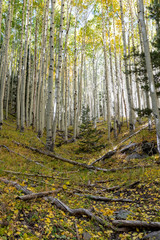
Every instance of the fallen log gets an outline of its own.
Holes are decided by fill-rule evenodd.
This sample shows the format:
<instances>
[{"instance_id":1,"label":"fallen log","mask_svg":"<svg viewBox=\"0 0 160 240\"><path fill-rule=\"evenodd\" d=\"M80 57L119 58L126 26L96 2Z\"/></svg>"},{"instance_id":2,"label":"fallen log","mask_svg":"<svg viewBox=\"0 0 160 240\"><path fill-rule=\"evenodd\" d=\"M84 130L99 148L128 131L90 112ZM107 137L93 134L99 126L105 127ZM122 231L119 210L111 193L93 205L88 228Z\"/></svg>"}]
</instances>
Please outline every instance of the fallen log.
<instances>
[{"instance_id":1,"label":"fallen log","mask_svg":"<svg viewBox=\"0 0 160 240\"><path fill-rule=\"evenodd\" d=\"M91 166L98 162L109 158L113 156L116 152L116 150L112 150L114 151L110 151L108 152L104 155L90 164L89 166Z\"/></svg>"},{"instance_id":2,"label":"fallen log","mask_svg":"<svg viewBox=\"0 0 160 240\"><path fill-rule=\"evenodd\" d=\"M135 143L131 143L129 144L120 150L120 153L124 153L130 149L137 146L139 144Z\"/></svg>"},{"instance_id":3,"label":"fallen log","mask_svg":"<svg viewBox=\"0 0 160 240\"><path fill-rule=\"evenodd\" d=\"M15 141L12 141L18 145L20 145L26 148L39 153L50 157L54 158L58 160L62 160L61 161L69 163L73 165L80 166L85 168L92 169L93 169L94 171L95 167L90 166L84 163L80 163L75 161L64 158L58 155L54 154L50 152L49 151L45 152L39 149L31 147L21 143L19 143Z\"/></svg>"},{"instance_id":4,"label":"fallen log","mask_svg":"<svg viewBox=\"0 0 160 240\"><path fill-rule=\"evenodd\" d=\"M114 226L119 227L135 228L141 228L141 229L143 228L151 230L156 229L160 229L160 222L153 222L137 221L139 220L135 221L121 220L113 220L112 223Z\"/></svg>"},{"instance_id":5,"label":"fallen log","mask_svg":"<svg viewBox=\"0 0 160 240\"><path fill-rule=\"evenodd\" d=\"M148 127L148 123L146 124L144 124L142 128L129 136L120 142L116 147L117 147L128 140L129 139L137 134Z\"/></svg>"},{"instance_id":6,"label":"fallen log","mask_svg":"<svg viewBox=\"0 0 160 240\"><path fill-rule=\"evenodd\" d=\"M51 191L41 192L29 194L21 196L16 197L16 199L25 200L23 201L35 199L37 198L40 198L53 194L57 193L61 191L61 189L56 189L58 190Z\"/></svg>"},{"instance_id":7,"label":"fallen log","mask_svg":"<svg viewBox=\"0 0 160 240\"><path fill-rule=\"evenodd\" d=\"M115 146L113 151L110 151L105 154L101 157L90 164L90 166L91 166L96 163L107 158L109 158L109 155L111 157L112 156L116 153L119 145L120 145L132 137L137 134L141 131L148 127L148 123L144 125L144 127L139 130L128 137L126 138L122 141L116 146Z\"/></svg>"},{"instance_id":8,"label":"fallen log","mask_svg":"<svg viewBox=\"0 0 160 240\"><path fill-rule=\"evenodd\" d=\"M114 172L123 170L139 168L144 167L152 167L152 165L141 166L139 165L132 167L115 168L113 169L105 169L88 165L84 163L80 163L75 161L64 158L60 156L54 154L50 152L45 152L36 148L31 147L21 143L19 143L15 141L13 141L15 144L20 145L26 148L39 153L56 159L61 161L66 162L70 164L82 167L90 170L94 170L106 172Z\"/></svg>"},{"instance_id":9,"label":"fallen log","mask_svg":"<svg viewBox=\"0 0 160 240\"><path fill-rule=\"evenodd\" d=\"M83 208L73 209L72 209L65 204L60 200L56 198L49 196L47 197L43 197L45 200L51 202L51 204L56 206L59 210L60 209L65 212L68 213L73 216L77 217L84 216L84 215L90 219L91 219L103 226L110 229L117 231L122 231L118 229L110 224L110 223L103 219L95 215L89 210ZM27 195L29 194L33 194L33 192L27 189L27 188L20 185L16 182L11 181L3 178L0 178L0 182L1 181L7 184L11 184L13 186L18 190L22 191L23 193Z\"/></svg>"},{"instance_id":10,"label":"fallen log","mask_svg":"<svg viewBox=\"0 0 160 240\"><path fill-rule=\"evenodd\" d=\"M111 202L129 202L133 203L134 201L130 199L126 199L118 198L120 199L116 198L118 199L114 198L116 199L112 198L108 198L99 196L87 195L80 194L76 193L76 195L83 197L88 198L92 200L98 201Z\"/></svg>"},{"instance_id":11,"label":"fallen log","mask_svg":"<svg viewBox=\"0 0 160 240\"><path fill-rule=\"evenodd\" d=\"M28 158L25 156L10 149L6 146L4 145L0 145L0 147L2 147L6 149L7 149L8 152L13 153L27 160L28 161L29 161L41 166L41 167L45 167L45 166L37 161L31 160L33 159Z\"/></svg>"},{"instance_id":12,"label":"fallen log","mask_svg":"<svg viewBox=\"0 0 160 240\"><path fill-rule=\"evenodd\" d=\"M79 184L79 186L86 186L88 188L94 188L103 189L103 191L112 191L120 189L123 185L121 186L117 185L119 186L108 187L108 188L94 184L90 184L84 185L86 184L82 185Z\"/></svg>"}]
</instances>

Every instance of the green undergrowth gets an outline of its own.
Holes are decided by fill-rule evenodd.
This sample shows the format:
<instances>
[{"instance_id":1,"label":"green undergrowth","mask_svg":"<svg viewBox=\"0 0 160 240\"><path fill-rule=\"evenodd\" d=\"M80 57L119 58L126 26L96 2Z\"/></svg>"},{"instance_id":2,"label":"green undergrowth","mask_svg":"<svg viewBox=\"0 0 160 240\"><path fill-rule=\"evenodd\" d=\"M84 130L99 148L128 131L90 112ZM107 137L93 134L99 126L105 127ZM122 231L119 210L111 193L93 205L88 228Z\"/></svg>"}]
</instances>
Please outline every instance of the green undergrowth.
<instances>
[{"instance_id":1,"label":"green undergrowth","mask_svg":"<svg viewBox=\"0 0 160 240\"><path fill-rule=\"evenodd\" d=\"M100 171L90 171L32 151L22 146L18 146L14 141L22 143L45 151L45 135L39 140L36 133L31 127L26 129L24 133L16 130L16 123L15 118L11 117L4 123L3 128L0 132L0 145L4 145L16 153L9 152L4 147L0 147L0 177L16 182L34 192L38 192L54 190L61 188L60 192L52 196L59 199L71 208L84 208L92 210L94 214L104 219L115 220L116 213L120 210L130 210L127 220L140 220L149 222L152 221L160 222L160 208L159 204L160 198L160 168L158 155L141 159L126 160L126 155L118 153L111 158L95 165L106 169L141 166L138 168L105 173ZM87 231L92 239L109 240L141 239L149 231L139 229L118 233L110 229L101 226L84 216L79 218L71 216L42 199L38 199L25 202L17 199L16 197L24 194L14 187L6 184L0 181L0 239L77 239L77 233L80 239L84 239L83 236ZM78 146L78 139L75 143L64 144L62 136L58 136L56 144L62 143L60 147L55 146L55 153L72 160L89 164L102 155L111 150L125 138L130 135L125 123L116 141L113 137L113 133L111 133L111 142L107 141L107 123L99 122L98 126L101 136L100 143L106 146L100 151L89 153L76 153ZM141 143L143 141L156 141L155 128L150 133L146 128L122 144L126 145L131 142ZM134 203L106 202L98 202L78 195L75 193L99 196L104 196L110 198L117 198L132 199ZM104 189L114 186L121 186L119 190L109 191ZM139 183L132 188L127 186L139 180ZM6 173L6 170L22 173L22 175L14 173ZM142 125L137 125L136 131L142 127ZM41 177L36 175L45 175L49 177ZM32 174L32 176L25 176L25 174ZM26 158L33 160L29 162ZM72 135L72 128L69 133ZM26 157L19 156L18 153ZM35 164L37 162L44 165ZM149 167L144 167L147 165L152 165Z\"/></svg>"}]
</instances>

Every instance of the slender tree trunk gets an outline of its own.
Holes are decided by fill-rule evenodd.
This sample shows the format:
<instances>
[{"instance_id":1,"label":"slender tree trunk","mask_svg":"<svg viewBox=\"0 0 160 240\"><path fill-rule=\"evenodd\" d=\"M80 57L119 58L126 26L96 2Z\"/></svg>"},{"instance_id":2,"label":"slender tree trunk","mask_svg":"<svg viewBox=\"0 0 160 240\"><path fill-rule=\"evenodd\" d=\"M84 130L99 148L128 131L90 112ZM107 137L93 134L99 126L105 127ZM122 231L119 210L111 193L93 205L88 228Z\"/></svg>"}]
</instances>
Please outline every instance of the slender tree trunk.
<instances>
[{"instance_id":1,"label":"slender tree trunk","mask_svg":"<svg viewBox=\"0 0 160 240\"><path fill-rule=\"evenodd\" d=\"M116 120L117 122L116 111L116 102L115 87L115 82L113 74L113 69L112 58L111 43L110 33L110 29L109 14L108 4L107 2L109 1L106 1L107 5L107 17L108 31L109 47L109 52L110 68L111 81L112 85L113 93L114 100L113 98L114 104L113 110L114 126L114 137L117 138L117 127Z\"/></svg>"},{"instance_id":2,"label":"slender tree trunk","mask_svg":"<svg viewBox=\"0 0 160 240\"><path fill-rule=\"evenodd\" d=\"M124 59L125 73L126 82L127 92L129 108L129 126L130 132L132 132L134 128L133 111L132 101L131 96L131 92L130 88L128 72L127 61L127 55L126 38L125 28L123 12L122 0L120 0L121 17L122 27L123 44Z\"/></svg>"},{"instance_id":3,"label":"slender tree trunk","mask_svg":"<svg viewBox=\"0 0 160 240\"><path fill-rule=\"evenodd\" d=\"M58 119L58 115L60 99L60 78L62 63L62 41L63 29L64 11L64 0L61 0L61 13L60 20L59 37L59 46L58 59L58 63L56 69L56 77L55 84L56 82L55 89L55 96L54 109L53 118L54 116L53 129L53 145L55 144L56 134L57 125Z\"/></svg>"},{"instance_id":4,"label":"slender tree trunk","mask_svg":"<svg viewBox=\"0 0 160 240\"><path fill-rule=\"evenodd\" d=\"M25 35L26 38L25 39L24 56L23 67L22 76L21 93L21 132L24 132L25 120L25 97L26 91L25 87L26 83L26 76L27 62L28 46L28 28L29 22L30 6L30 1L28 0L27 7L26 18Z\"/></svg>"},{"instance_id":5,"label":"slender tree trunk","mask_svg":"<svg viewBox=\"0 0 160 240\"><path fill-rule=\"evenodd\" d=\"M76 40L77 34L77 21L78 13L77 0L76 1L76 15L75 20L74 37L74 73L73 77L74 85L74 115L73 132L73 138L75 141L77 134L77 110L78 106L77 101L77 45L76 41L78 40Z\"/></svg>"},{"instance_id":6,"label":"slender tree trunk","mask_svg":"<svg viewBox=\"0 0 160 240\"><path fill-rule=\"evenodd\" d=\"M160 116L158 107L158 103L155 86L153 75L153 73L151 59L149 47L149 45L146 28L144 17L144 9L143 0L138 0L139 12L139 20L141 25L142 31L143 40L145 57L147 70L147 75L148 75L150 91L152 102L152 108L155 119L156 128L157 140L157 148L160 155Z\"/></svg>"},{"instance_id":7,"label":"slender tree trunk","mask_svg":"<svg viewBox=\"0 0 160 240\"><path fill-rule=\"evenodd\" d=\"M136 84L137 96L138 104L138 108L141 109L141 105L140 94L139 84L137 78L138 78L137 74L137 70L136 63L135 55L133 56L133 60L135 71L135 78ZM133 15L132 8L133 4L132 0L131 1L130 3L129 0L128 0L128 4L130 8L131 20L131 33L132 43L133 49L133 53L135 53L135 45L134 34L133 19ZM141 120L139 117L139 121L141 122Z\"/></svg>"},{"instance_id":8,"label":"slender tree trunk","mask_svg":"<svg viewBox=\"0 0 160 240\"><path fill-rule=\"evenodd\" d=\"M65 141L69 140L68 139L68 122L69 110L68 103L69 105L68 96L68 86L69 88L68 79L68 49L68 36L70 27L71 15L72 8L71 7L69 12L69 9L70 1L68 1L67 4L67 29L65 39L65 47L64 51L65 61L65 102L64 111L65 109L64 114L64 123L65 137Z\"/></svg>"},{"instance_id":9,"label":"slender tree trunk","mask_svg":"<svg viewBox=\"0 0 160 240\"><path fill-rule=\"evenodd\" d=\"M2 1L4 0L0 0L0 44L1 42L1 30L2 16Z\"/></svg>"},{"instance_id":10,"label":"slender tree trunk","mask_svg":"<svg viewBox=\"0 0 160 240\"><path fill-rule=\"evenodd\" d=\"M29 31L29 37L28 52L28 64L27 62L28 68L28 73L27 82L26 97L26 125L28 128L29 124L29 104L30 90L31 74L31 18L30 16ZM30 10L30 14L32 17L32 4L31 2Z\"/></svg>"},{"instance_id":11,"label":"slender tree trunk","mask_svg":"<svg viewBox=\"0 0 160 240\"><path fill-rule=\"evenodd\" d=\"M118 78L118 68L117 59L117 55L116 40L115 25L114 16L113 18L113 27L114 43L114 52L115 68L115 72L116 86L117 86L116 89L117 106L117 122L119 126L120 124L120 95L119 97L120 89L120 82Z\"/></svg>"},{"instance_id":12,"label":"slender tree trunk","mask_svg":"<svg viewBox=\"0 0 160 240\"><path fill-rule=\"evenodd\" d=\"M8 62L8 54L9 42L11 29L11 25L12 11L11 1L9 0L8 3L8 11L6 25L6 29L4 42L3 49L4 55L2 55L3 58L1 64L1 71L3 65L3 71L0 72L1 79L0 92L0 129L2 128L3 122L3 105L4 95L6 79L7 70Z\"/></svg>"},{"instance_id":13,"label":"slender tree trunk","mask_svg":"<svg viewBox=\"0 0 160 240\"><path fill-rule=\"evenodd\" d=\"M17 115L17 129L21 128L20 127L20 102L21 100L20 95L21 97L20 92L20 90L22 78L22 64L23 48L23 44L24 28L24 20L25 14L26 0L23 0L23 7L22 22L21 35L20 48L19 63L18 78L17 94L17 100L16 98L17 105L16 103Z\"/></svg>"},{"instance_id":14,"label":"slender tree trunk","mask_svg":"<svg viewBox=\"0 0 160 240\"><path fill-rule=\"evenodd\" d=\"M96 93L97 89L96 74L95 59L95 41L94 41L95 39L93 34L93 55L92 59L93 71L93 116L94 128L96 128L97 120L97 104Z\"/></svg>"},{"instance_id":15,"label":"slender tree trunk","mask_svg":"<svg viewBox=\"0 0 160 240\"><path fill-rule=\"evenodd\" d=\"M37 34L38 28L37 30L37 25L38 23L36 19L35 34L35 40L34 55L34 70L33 85L34 90L33 91L33 103L32 118L32 126L34 129L36 122L36 100L37 84L37 68L38 64L37 61L38 63L37 45L38 39L36 38L38 38Z\"/></svg>"},{"instance_id":16,"label":"slender tree trunk","mask_svg":"<svg viewBox=\"0 0 160 240\"><path fill-rule=\"evenodd\" d=\"M111 119L110 114L110 102L109 87L108 70L107 62L107 58L106 41L106 36L105 21L103 9L103 3L102 5L102 29L103 45L104 54L105 68L105 76L106 92L105 97L106 97L105 101L107 102L107 117L108 133L108 140L110 140L110 117Z\"/></svg>"},{"instance_id":17,"label":"slender tree trunk","mask_svg":"<svg viewBox=\"0 0 160 240\"><path fill-rule=\"evenodd\" d=\"M52 131L53 113L53 82L54 64L54 50L53 52L54 46L54 22L55 4L56 0L51 0L51 8L50 33L50 60L49 71L48 88L48 93L47 110L47 119L46 128L47 132L46 141L47 148L51 151L53 151L53 138Z\"/></svg>"}]
</instances>

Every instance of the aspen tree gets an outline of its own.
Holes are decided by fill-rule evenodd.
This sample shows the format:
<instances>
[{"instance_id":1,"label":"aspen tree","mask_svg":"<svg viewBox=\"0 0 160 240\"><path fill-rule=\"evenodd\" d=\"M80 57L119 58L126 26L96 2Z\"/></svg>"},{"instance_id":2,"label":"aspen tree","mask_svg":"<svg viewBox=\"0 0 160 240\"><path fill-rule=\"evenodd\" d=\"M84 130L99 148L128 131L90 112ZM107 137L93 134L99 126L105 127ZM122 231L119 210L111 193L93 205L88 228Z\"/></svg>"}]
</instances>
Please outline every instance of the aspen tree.
<instances>
[{"instance_id":1,"label":"aspen tree","mask_svg":"<svg viewBox=\"0 0 160 240\"><path fill-rule=\"evenodd\" d=\"M114 104L113 114L114 122L114 137L117 138L117 127L116 120L117 122L116 113L116 102L115 87L115 81L113 75L113 69L112 58L111 43L110 33L110 29L109 14L108 3L107 3L108 1L106 0L107 14L107 18L108 32L109 48L109 53L110 69L110 74L112 86L113 96L114 100L113 98Z\"/></svg>"},{"instance_id":2,"label":"aspen tree","mask_svg":"<svg viewBox=\"0 0 160 240\"><path fill-rule=\"evenodd\" d=\"M145 57L146 65L147 69L147 73L149 81L149 85L151 97L152 103L152 108L155 119L156 130L157 138L157 148L160 155L160 116L158 107L158 103L155 86L153 75L152 65L150 53L149 45L146 28L144 17L144 9L143 0L138 0L139 14L139 20L141 25L142 31L143 41Z\"/></svg>"},{"instance_id":3,"label":"aspen tree","mask_svg":"<svg viewBox=\"0 0 160 240\"><path fill-rule=\"evenodd\" d=\"M12 11L12 7L11 0L9 0L8 3L8 9L6 25L5 37L4 41L3 46L2 56L3 58L1 62L1 70L0 75L1 79L0 90L0 129L2 128L3 122L3 105L4 95L6 80L7 69L8 63L8 54L9 42L11 30L11 25ZM2 69L2 65L3 67L3 72Z\"/></svg>"},{"instance_id":4,"label":"aspen tree","mask_svg":"<svg viewBox=\"0 0 160 240\"><path fill-rule=\"evenodd\" d=\"M27 82L26 97L26 124L28 128L29 125L29 100L30 90L31 74L31 27L32 19L31 21L32 13L32 3L31 1L30 11L30 15L29 30L29 37L28 52L28 73Z\"/></svg>"},{"instance_id":5,"label":"aspen tree","mask_svg":"<svg viewBox=\"0 0 160 240\"><path fill-rule=\"evenodd\" d=\"M43 78L44 61L45 57L46 47L45 40L46 42L46 31L47 23L46 25L47 20L46 16L47 14L49 2L50 1L46 0L44 4L45 4L43 17L42 20L42 30L41 45L40 56L39 73L38 78L37 95L36 113L36 127L38 132L38 136L41 137L42 133L42 131L40 125L42 110L42 102L41 100L42 94Z\"/></svg>"},{"instance_id":6,"label":"aspen tree","mask_svg":"<svg viewBox=\"0 0 160 240\"><path fill-rule=\"evenodd\" d=\"M143 52L144 54L144 47L142 37L142 31L140 21L138 21L138 25L139 39L140 43L139 48L140 53L141 53ZM146 105L147 109L151 109L150 102L150 97L148 89L145 90ZM150 115L148 118L148 128L150 131L152 127L152 123ZM147 79L147 74L145 71L145 76ZM138 40L138 37L137 38Z\"/></svg>"},{"instance_id":7,"label":"aspen tree","mask_svg":"<svg viewBox=\"0 0 160 240\"><path fill-rule=\"evenodd\" d=\"M25 120L25 100L26 88L25 84L26 86L26 76L27 62L28 46L28 27L29 23L30 7L30 0L28 0L27 7L26 18L25 35L25 40L24 55L23 64L22 75L21 92L21 132L24 132Z\"/></svg>"},{"instance_id":8,"label":"aspen tree","mask_svg":"<svg viewBox=\"0 0 160 240\"><path fill-rule=\"evenodd\" d=\"M46 142L47 148L51 151L53 151L53 138L52 131L53 113L53 83L54 65L54 50L53 52L54 46L54 21L55 5L56 1L55 0L51 0L51 11L50 28L50 59L49 70L48 87L48 92L47 109L46 127L47 134L46 138Z\"/></svg>"},{"instance_id":9,"label":"aspen tree","mask_svg":"<svg viewBox=\"0 0 160 240\"><path fill-rule=\"evenodd\" d=\"M126 37L125 29L124 16L123 11L122 0L119 0L120 2L121 17L122 27L123 46L124 60L125 73L126 85L127 93L129 108L129 128L131 133L134 130L135 126L134 127L133 112L132 99L131 95L131 91L129 81L128 71L127 62L127 54Z\"/></svg>"},{"instance_id":10,"label":"aspen tree","mask_svg":"<svg viewBox=\"0 0 160 240\"><path fill-rule=\"evenodd\" d=\"M78 15L78 11L77 0L76 1L76 14L75 19L74 36L74 69L73 71L74 75L73 73L74 89L74 115L73 132L73 138L75 141L77 134L77 110L78 106L77 99L77 44L76 40L77 34L77 27Z\"/></svg>"},{"instance_id":11,"label":"aspen tree","mask_svg":"<svg viewBox=\"0 0 160 240\"><path fill-rule=\"evenodd\" d=\"M113 27L114 43L114 54L115 70L115 80L117 88L116 87L116 91L117 97L116 95L117 101L117 117L118 125L120 125L120 95L119 97L120 93L119 95L120 89L120 83L118 77L118 70L117 55L116 40L115 25L114 16L113 19Z\"/></svg>"},{"instance_id":12,"label":"aspen tree","mask_svg":"<svg viewBox=\"0 0 160 240\"><path fill-rule=\"evenodd\" d=\"M68 64L68 36L70 27L71 15L72 7L71 9L71 6L69 10L69 5L72 3L68 0L67 5L67 23L65 41L65 47L64 51L65 61L65 103L64 110L65 108L64 114L65 112L64 117L64 125L65 137L65 141L69 140L68 139L68 122L69 110L68 106L69 102L68 96L69 97L68 93L69 89L67 88L69 88L69 84L68 79L69 81L68 73L69 75L68 67L67 62Z\"/></svg>"},{"instance_id":13,"label":"aspen tree","mask_svg":"<svg viewBox=\"0 0 160 240\"><path fill-rule=\"evenodd\" d=\"M34 69L33 84L33 103L32 118L32 126L34 129L36 120L35 118L36 116L36 100L37 84L37 70L38 62L37 58L38 60L37 54L38 56L37 51L37 45L38 39L37 41L38 35L37 37L38 28L37 24L38 20L36 18L35 34L35 40L34 55Z\"/></svg>"},{"instance_id":14,"label":"aspen tree","mask_svg":"<svg viewBox=\"0 0 160 240\"><path fill-rule=\"evenodd\" d=\"M83 83L85 80L85 72L82 70L84 70L83 66L84 67L85 49L86 40L85 42L86 36L87 19L86 12L84 18L85 18L84 23L85 25L82 31L82 38L81 55L80 72L79 84L78 101L78 135L79 133L79 129L80 131L79 127L81 123L81 119L82 107L83 96L85 96L85 88L86 90L85 85L83 89ZM82 88L84 92L84 94L82 94L82 93ZM83 78L83 74L84 72L84 76Z\"/></svg>"},{"instance_id":15,"label":"aspen tree","mask_svg":"<svg viewBox=\"0 0 160 240\"><path fill-rule=\"evenodd\" d=\"M60 20L59 35L59 39L58 60L57 64L56 69L55 90L55 97L54 106L53 121L54 119L53 126L53 145L55 144L56 134L57 125L58 121L58 114L60 102L60 78L62 63L62 45L63 31L64 13L64 0L61 0L61 11Z\"/></svg>"},{"instance_id":16,"label":"aspen tree","mask_svg":"<svg viewBox=\"0 0 160 240\"><path fill-rule=\"evenodd\" d=\"M102 5L102 31L103 43L104 57L105 67L104 65L105 69L105 83L106 95L105 93L106 98L105 100L107 103L107 118L108 134L108 138L110 141L110 102L109 87L110 83L109 85L108 73L107 58L106 41L106 36L105 21L103 7L103 3ZM104 106L105 107L106 103Z\"/></svg>"},{"instance_id":17,"label":"aspen tree","mask_svg":"<svg viewBox=\"0 0 160 240\"><path fill-rule=\"evenodd\" d=\"M120 75L122 90L122 99L124 106L126 120L127 126L128 129L128 118L127 109L124 93L123 83L122 70L122 64L121 55L119 58L119 63Z\"/></svg>"},{"instance_id":18,"label":"aspen tree","mask_svg":"<svg viewBox=\"0 0 160 240\"><path fill-rule=\"evenodd\" d=\"M9 103L10 89L12 74L12 67L14 63L13 64L13 59L15 50L15 46L16 45L12 44L13 48L13 54L12 52L10 58L8 62L10 62L10 64L8 64L8 70L7 79L6 94L6 106L5 119L8 119L8 115Z\"/></svg>"},{"instance_id":19,"label":"aspen tree","mask_svg":"<svg viewBox=\"0 0 160 240\"><path fill-rule=\"evenodd\" d=\"M22 21L21 34L20 47L19 58L19 62L18 79L17 94L16 103L17 101L16 107L17 119L16 117L17 125L17 129L21 128L20 127L20 100L21 102L20 95L20 90L22 78L22 59L23 53L22 55L23 51L23 44L24 28L24 20L25 14L26 0L23 0Z\"/></svg>"},{"instance_id":20,"label":"aspen tree","mask_svg":"<svg viewBox=\"0 0 160 240\"><path fill-rule=\"evenodd\" d=\"M0 44L1 42L1 30L2 16L2 0L0 0Z\"/></svg>"},{"instance_id":21,"label":"aspen tree","mask_svg":"<svg viewBox=\"0 0 160 240\"><path fill-rule=\"evenodd\" d=\"M47 41L48 20L48 16L49 0L46 0L45 8L44 19L44 32L41 34L43 34L42 43L41 61L40 67L41 65L40 73L40 77L39 77L40 82L39 91L39 97L38 106L37 110L38 110L37 114L38 120L37 118L38 124L38 136L41 137L43 133L44 113L44 81L45 73L46 55L47 53L46 48L47 44L46 39Z\"/></svg>"},{"instance_id":22,"label":"aspen tree","mask_svg":"<svg viewBox=\"0 0 160 240\"><path fill-rule=\"evenodd\" d=\"M129 9L130 9L131 21L131 32L132 44L134 54L135 52L135 43L134 34L133 19L133 10L132 12L133 1L131 0L131 2L129 2L129 0L128 1ZM141 109L141 104L140 93L139 84L137 78L137 71L136 64L135 55L133 56L133 60L135 71L135 78L136 82L137 96L138 104L138 108ZM141 122L141 119L138 120Z\"/></svg>"}]
</instances>

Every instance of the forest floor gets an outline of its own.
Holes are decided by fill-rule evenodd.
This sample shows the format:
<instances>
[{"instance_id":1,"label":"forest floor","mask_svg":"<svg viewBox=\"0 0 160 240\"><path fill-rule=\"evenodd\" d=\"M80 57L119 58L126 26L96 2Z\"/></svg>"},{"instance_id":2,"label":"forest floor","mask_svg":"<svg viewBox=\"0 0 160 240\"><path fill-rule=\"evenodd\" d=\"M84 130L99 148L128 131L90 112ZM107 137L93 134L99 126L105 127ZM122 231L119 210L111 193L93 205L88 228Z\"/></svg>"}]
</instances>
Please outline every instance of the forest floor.
<instances>
[{"instance_id":1,"label":"forest floor","mask_svg":"<svg viewBox=\"0 0 160 240\"><path fill-rule=\"evenodd\" d=\"M136 159L126 160L127 155L118 152L109 159L96 163L95 166L107 169L118 169L114 172L107 172L89 169L67 163L62 161L28 149L23 145L17 145L17 142L39 149L46 151L44 144L45 140L45 135L40 141L37 137L37 134L30 128L26 129L24 133L16 130L16 120L11 116L10 119L4 122L3 128L0 132L0 239L83 239L87 240L91 239L110 240L141 239L150 232L151 229L139 228L129 228L119 231L118 228L112 225L112 220L118 219L119 214L124 214L123 219L128 220L139 220L147 222L160 222L160 167L158 154L141 159ZM107 136L106 123L100 122L97 126L101 133L101 143L106 144L105 148L100 151L89 153L77 153L79 139L75 143L59 144L63 140L60 132L57 141L57 145L62 145L55 148L55 153L65 158L79 162L89 164L99 157L105 154L129 135L128 130L124 123L122 129L122 133L118 136L118 140L114 140L113 136L108 144ZM51 193L52 199L59 199L71 209L76 209L80 208L87 209L93 214L90 219L84 214L76 216L70 212L64 211L57 206L54 201L50 202L48 197L44 198L38 198L26 201L21 200L16 197L24 195L23 192L27 189L33 192L55 191L59 188L59 192ZM146 128L119 146L119 148L132 142L139 143L145 140L150 141L156 141L155 129L149 132ZM116 201L106 201L108 202L92 200L89 195L105 197ZM115 199L128 199L133 200L130 202L119 202ZM93 216L99 217L105 224L100 224ZM121 169L127 167L138 167L139 168ZM137 130L142 128L142 125L137 125ZM19 184L21 186L18 191Z\"/></svg>"}]
</instances>

